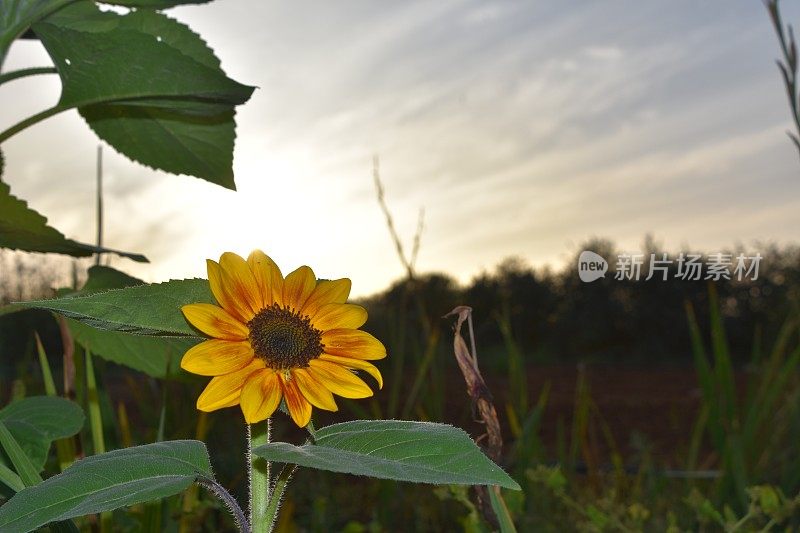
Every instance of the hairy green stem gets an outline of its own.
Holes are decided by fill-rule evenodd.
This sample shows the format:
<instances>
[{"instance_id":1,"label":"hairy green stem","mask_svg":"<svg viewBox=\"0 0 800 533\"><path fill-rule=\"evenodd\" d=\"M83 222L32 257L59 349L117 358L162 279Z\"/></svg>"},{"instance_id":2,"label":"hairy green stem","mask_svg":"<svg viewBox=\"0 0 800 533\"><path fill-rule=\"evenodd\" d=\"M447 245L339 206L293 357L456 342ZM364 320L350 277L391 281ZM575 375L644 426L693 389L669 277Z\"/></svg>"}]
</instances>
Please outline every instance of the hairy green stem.
<instances>
[{"instance_id":1,"label":"hairy green stem","mask_svg":"<svg viewBox=\"0 0 800 533\"><path fill-rule=\"evenodd\" d=\"M44 74L53 74L58 72L54 67L36 67L32 68L21 69L1 74L0 75L0 85L13 80L25 77Z\"/></svg>"},{"instance_id":2,"label":"hairy green stem","mask_svg":"<svg viewBox=\"0 0 800 533\"><path fill-rule=\"evenodd\" d=\"M233 516L240 533L251 533L251 529L245 517L244 513L235 498L221 485L211 477L199 476L196 481L198 485L202 486L211 492L224 503Z\"/></svg>"},{"instance_id":3,"label":"hairy green stem","mask_svg":"<svg viewBox=\"0 0 800 533\"><path fill-rule=\"evenodd\" d=\"M57 105L28 118L20 122L0 133L0 144L1 144L17 133L33 125L70 108L71 107Z\"/></svg>"},{"instance_id":4,"label":"hairy green stem","mask_svg":"<svg viewBox=\"0 0 800 533\"><path fill-rule=\"evenodd\" d=\"M268 461L252 454L252 450L261 445L269 443L270 439L270 429L271 419L247 426L247 453L249 488L249 515L251 528L253 533L270 533L275 516L268 514L268 505L270 501L270 465Z\"/></svg>"},{"instance_id":5,"label":"hairy green stem","mask_svg":"<svg viewBox=\"0 0 800 533\"><path fill-rule=\"evenodd\" d=\"M291 477L297 469L297 465L288 464L283 467L274 484L266 511L269 528L263 531L270 532L273 530L274 526L277 521L277 517L284 491L288 485Z\"/></svg>"}]
</instances>

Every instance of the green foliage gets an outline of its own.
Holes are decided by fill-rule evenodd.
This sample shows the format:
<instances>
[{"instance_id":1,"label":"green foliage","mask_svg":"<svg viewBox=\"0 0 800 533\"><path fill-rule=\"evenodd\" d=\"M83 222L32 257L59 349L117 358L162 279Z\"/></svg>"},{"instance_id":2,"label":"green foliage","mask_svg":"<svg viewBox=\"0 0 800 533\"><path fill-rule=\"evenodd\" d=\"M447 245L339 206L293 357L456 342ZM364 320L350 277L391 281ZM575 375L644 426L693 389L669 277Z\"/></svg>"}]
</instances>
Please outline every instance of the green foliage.
<instances>
[{"instance_id":1,"label":"green foliage","mask_svg":"<svg viewBox=\"0 0 800 533\"><path fill-rule=\"evenodd\" d=\"M506 504L501 494L498 489L492 487L488 492L489 494L491 506L497 517L501 533L516 533L516 529Z\"/></svg>"},{"instance_id":2,"label":"green foliage","mask_svg":"<svg viewBox=\"0 0 800 533\"><path fill-rule=\"evenodd\" d=\"M43 18L49 14L76 0L21 0L13 2L0 2L0 67L2 67L3 61L12 42L22 35L34 22Z\"/></svg>"},{"instance_id":3,"label":"green foliage","mask_svg":"<svg viewBox=\"0 0 800 533\"><path fill-rule=\"evenodd\" d=\"M763 357L758 347L753 353L753 362L757 371L751 375L745 396L738 390L715 286L711 285L709 291L711 342L711 358L707 352L692 306L686 306L691 335L695 366L703 395L702 415L697 426L698 440L701 431L706 430L711 442L720 459L723 473L717 488L717 499L735 498L737 508L742 511L747 505L747 485L783 476L788 486L796 490L800 485L800 465L795 461L785 464L782 450L791 447L797 438L795 421L800 411L798 402L797 373L800 368L800 346L795 341L798 330L798 321L790 319L785 322L768 357ZM694 452L688 468L694 468Z\"/></svg>"},{"instance_id":4,"label":"green foliage","mask_svg":"<svg viewBox=\"0 0 800 533\"><path fill-rule=\"evenodd\" d=\"M17 441L2 421L0 421L0 444L8 456L15 469L24 485L27 487L35 485L42 481L39 473Z\"/></svg>"},{"instance_id":5,"label":"green foliage","mask_svg":"<svg viewBox=\"0 0 800 533\"><path fill-rule=\"evenodd\" d=\"M196 337L161 337L147 336L95 328L71 319L66 320L75 341L93 354L114 362L143 372L154 377L164 378L179 371L179 361L183 354L200 340ZM94 266L89 269L88 279L79 292L66 295L72 297L93 294L111 289L121 289L143 285L144 282L112 268L103 266Z\"/></svg>"},{"instance_id":6,"label":"green foliage","mask_svg":"<svg viewBox=\"0 0 800 533\"><path fill-rule=\"evenodd\" d=\"M58 439L68 437L78 433L84 424L84 415L80 407L73 402L59 397L37 396L23 399L12 403L0 410L0 420L9 431L30 460L37 472L43 470L51 443Z\"/></svg>"},{"instance_id":7,"label":"green foliage","mask_svg":"<svg viewBox=\"0 0 800 533\"><path fill-rule=\"evenodd\" d=\"M181 306L192 303L215 303L207 281L202 279L172 281L158 284L143 285L94 293L82 296L65 297L49 300L32 301L15 304L16 308L38 308L57 312L95 328L146 335L163 335L168 336L183 335L197 338L198 333L187 323L180 310Z\"/></svg>"},{"instance_id":8,"label":"green foliage","mask_svg":"<svg viewBox=\"0 0 800 533\"><path fill-rule=\"evenodd\" d=\"M447 484L496 485L520 491L519 485L485 456L463 430L442 424L391 420L361 420L332 425L318 430L314 435L314 442L299 446L278 442L267 444L254 449L253 453L267 460L293 464L324 470L388 479L422 483Z\"/></svg>"},{"instance_id":9,"label":"green foliage","mask_svg":"<svg viewBox=\"0 0 800 533\"><path fill-rule=\"evenodd\" d=\"M117 0L110 3L136 8L124 15L100 10L91 0L17 0L0 3L0 70L12 42L30 30L42 41L62 82L61 97L58 104L0 132L0 144L29 126L65 110L76 108L99 137L131 159L154 168L177 174L188 174L231 189L235 188L232 165L235 136L235 107L249 100L254 88L237 82L225 75L213 50L186 26L164 15L157 10L184 4L205 2L201 0ZM46 219L11 194L8 186L0 183L0 247L29 251L60 253L81 257L113 251L72 241L46 224ZM0 73L0 84L26 76L54 72L51 66ZM138 261L147 261L142 255L114 252ZM5 162L0 151L0 177L4 172Z\"/></svg>"},{"instance_id":10,"label":"green foliage","mask_svg":"<svg viewBox=\"0 0 800 533\"><path fill-rule=\"evenodd\" d=\"M200 476L209 478L213 477L206 447L201 441L171 441L117 450L83 459L75 463L62 474L52 477L37 485L20 491L0 508L0 530L29 531L51 522L111 510L176 494L186 489Z\"/></svg>"},{"instance_id":11,"label":"green foliage","mask_svg":"<svg viewBox=\"0 0 800 533\"><path fill-rule=\"evenodd\" d=\"M60 109L78 108L92 129L103 139L130 158L146 165L173 173L193 175L233 189L232 153L235 134L234 107L247 101L254 90L225 76L213 51L189 28L155 11L137 10L125 15L99 11L91 1L78 1L32 26L53 59L63 82L63 91L58 105Z\"/></svg>"},{"instance_id":12,"label":"green foliage","mask_svg":"<svg viewBox=\"0 0 800 533\"><path fill-rule=\"evenodd\" d=\"M151 376L161 378L176 374L179 369L179 363L182 356L189 348L198 343L201 339L194 337L161 337L145 336L128 333L102 330L68 319L68 324L75 341L96 355L108 360L145 373Z\"/></svg>"},{"instance_id":13,"label":"green foliage","mask_svg":"<svg viewBox=\"0 0 800 533\"><path fill-rule=\"evenodd\" d=\"M20 476L4 464L5 463L0 462L0 481L13 491L17 492L23 489L25 485Z\"/></svg>"},{"instance_id":14,"label":"green foliage","mask_svg":"<svg viewBox=\"0 0 800 533\"><path fill-rule=\"evenodd\" d=\"M102 248L78 242L68 239L57 230L47 225L47 219L29 207L26 202L17 198L11 194L9 185L4 183L0 182L0 247L33 252L46 252L66 254L77 257L87 257L99 252L109 252L141 262L148 262L144 256Z\"/></svg>"},{"instance_id":15,"label":"green foliage","mask_svg":"<svg viewBox=\"0 0 800 533\"><path fill-rule=\"evenodd\" d=\"M530 488L531 494L543 508L534 518L536 526L531 527L536 530L554 531L611 532L656 531L666 530L663 521L654 519L652 511L644 504L636 500L637 494L623 494L613 488L605 486L597 493L593 491L583 492L571 484L558 467L547 467L539 465L528 470L527 477L531 484Z\"/></svg>"},{"instance_id":16,"label":"green foliage","mask_svg":"<svg viewBox=\"0 0 800 533\"><path fill-rule=\"evenodd\" d=\"M787 525L794 517L796 521L800 508L800 493L792 498L785 495L781 489L770 485L758 485L747 488L748 505L743 513L738 515L726 504L720 510L708 499L696 490L691 491L685 502L694 512L698 523L705 528L711 525L718 527L727 532L762 532L778 530L780 526L788 526L785 531L794 531L792 527Z\"/></svg>"},{"instance_id":17,"label":"green foliage","mask_svg":"<svg viewBox=\"0 0 800 533\"><path fill-rule=\"evenodd\" d=\"M102 3L130 7L134 7L160 9L164 9L180 5L193 4L202 4L210 2L212 0L103 0Z\"/></svg>"},{"instance_id":18,"label":"green foliage","mask_svg":"<svg viewBox=\"0 0 800 533\"><path fill-rule=\"evenodd\" d=\"M110 267L99 265L89 267L86 281L80 290L78 294L82 295L112 289L118 289L145 284L142 280ZM76 296L74 293L69 296Z\"/></svg>"}]
</instances>

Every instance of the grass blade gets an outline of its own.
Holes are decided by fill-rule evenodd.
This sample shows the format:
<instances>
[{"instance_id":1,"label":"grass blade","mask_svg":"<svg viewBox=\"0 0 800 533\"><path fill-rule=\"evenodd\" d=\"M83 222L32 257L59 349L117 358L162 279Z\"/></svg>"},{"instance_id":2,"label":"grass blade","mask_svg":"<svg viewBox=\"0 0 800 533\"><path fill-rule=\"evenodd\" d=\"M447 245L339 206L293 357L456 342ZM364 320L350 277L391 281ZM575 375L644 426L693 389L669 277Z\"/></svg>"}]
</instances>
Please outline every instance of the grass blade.
<instances>
[{"instance_id":1,"label":"grass blade","mask_svg":"<svg viewBox=\"0 0 800 533\"><path fill-rule=\"evenodd\" d=\"M58 396L47 356L40 338L37 332L34 332L35 340L45 388L45 390L48 396L54 397ZM76 453L73 438L69 437L63 439L59 439L55 442L60 471L64 471L76 458Z\"/></svg>"},{"instance_id":2,"label":"grass blade","mask_svg":"<svg viewBox=\"0 0 800 533\"><path fill-rule=\"evenodd\" d=\"M489 493L491 505L498 519L501 533L516 533L516 529L507 507L503 498L499 487L491 487L488 491Z\"/></svg>"},{"instance_id":3,"label":"grass blade","mask_svg":"<svg viewBox=\"0 0 800 533\"><path fill-rule=\"evenodd\" d=\"M2 463L0 463L0 482L3 483L15 492L18 492L23 489L25 485L19 475L17 474Z\"/></svg>"},{"instance_id":4,"label":"grass blade","mask_svg":"<svg viewBox=\"0 0 800 533\"><path fill-rule=\"evenodd\" d=\"M41 482L42 479L34 466L4 423L0 421L0 443L11 461L25 487L33 486Z\"/></svg>"},{"instance_id":5,"label":"grass blade","mask_svg":"<svg viewBox=\"0 0 800 533\"><path fill-rule=\"evenodd\" d=\"M87 402L94 454L98 455L106 452L98 391L91 352L86 348L85 353L86 383ZM112 528L112 522L113 516L110 511L106 511L100 514L100 529L101 533L111 532Z\"/></svg>"}]
</instances>

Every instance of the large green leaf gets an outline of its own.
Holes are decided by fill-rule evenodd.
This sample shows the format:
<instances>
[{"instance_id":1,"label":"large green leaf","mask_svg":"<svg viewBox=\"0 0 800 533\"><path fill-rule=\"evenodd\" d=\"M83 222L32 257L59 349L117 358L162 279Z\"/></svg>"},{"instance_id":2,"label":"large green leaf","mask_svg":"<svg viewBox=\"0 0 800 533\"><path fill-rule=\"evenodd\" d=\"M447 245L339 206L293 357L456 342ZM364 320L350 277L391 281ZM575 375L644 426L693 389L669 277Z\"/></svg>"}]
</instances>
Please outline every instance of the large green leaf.
<instances>
[{"instance_id":1,"label":"large green leaf","mask_svg":"<svg viewBox=\"0 0 800 533\"><path fill-rule=\"evenodd\" d=\"M496 485L520 491L519 485L487 457L481 451L463 430L448 425L422 422L387 420L361 420L332 425L315 432L315 443L297 446L281 442L270 443L256 448L252 452L266 460L293 464L324 470L388 479L413 482L440 484Z\"/></svg>"},{"instance_id":2,"label":"large green leaf","mask_svg":"<svg viewBox=\"0 0 800 533\"><path fill-rule=\"evenodd\" d=\"M235 140L235 124L233 106L225 106L225 111L217 112L218 104L201 102L191 103L197 115L176 111L176 109L186 110L184 102L179 102L171 108L144 105L140 103L133 105L95 105L81 108L80 113L97 135L126 156L142 164L175 174L186 174L207 180L230 189L235 188L232 166Z\"/></svg>"},{"instance_id":3,"label":"large green leaf","mask_svg":"<svg viewBox=\"0 0 800 533\"><path fill-rule=\"evenodd\" d=\"M147 262L147 258L141 255L102 248L78 242L67 238L56 229L47 225L47 219L43 216L28 206L26 202L17 198L11 194L9 185L4 183L0 182L0 247L33 252L46 252L59 253L79 257L86 257L98 252L113 253L126 257L139 262Z\"/></svg>"},{"instance_id":4,"label":"large green leaf","mask_svg":"<svg viewBox=\"0 0 800 533\"><path fill-rule=\"evenodd\" d=\"M100 357L145 373L153 377L162 378L176 374L179 370L180 359L188 349L204 339L196 337L166 337L146 336L128 333L98 329L67 318L70 330L76 342Z\"/></svg>"},{"instance_id":5,"label":"large green leaf","mask_svg":"<svg viewBox=\"0 0 800 533\"><path fill-rule=\"evenodd\" d=\"M126 156L143 164L173 173L192 175L234 189L232 159L235 136L234 107L248 100L254 89L229 79L220 68L219 59L201 38L186 26L156 11L141 9L122 15L98 10L92 2L83 0L55 13L33 26L54 61L62 79L63 89L59 106L64 109L76 107L96 134Z\"/></svg>"},{"instance_id":6,"label":"large green leaf","mask_svg":"<svg viewBox=\"0 0 800 533\"><path fill-rule=\"evenodd\" d=\"M54 476L35 486L27 488L19 492L0 508L0 531L30 531L52 522L110 510L174 495L188 488L198 476L212 477L210 462L204 442L187 440L183 441L170 441L123 449L89 457L73 464L61 474Z\"/></svg>"},{"instance_id":7,"label":"large green leaf","mask_svg":"<svg viewBox=\"0 0 800 533\"><path fill-rule=\"evenodd\" d=\"M123 15L98 10L92 2L85 0L73 4L34 24L33 29L51 56L62 79L63 87L59 105L66 107L78 107L127 99L152 97L197 98L237 105L246 102L254 90L229 78L216 66L206 58L199 61L199 51L187 55L187 50L198 50L204 45L198 36L185 26L159 13L145 10Z\"/></svg>"},{"instance_id":8,"label":"large green leaf","mask_svg":"<svg viewBox=\"0 0 800 533\"><path fill-rule=\"evenodd\" d=\"M179 373L179 363L182 356L190 347L204 339L198 337L174 336L147 336L93 327L72 319L67 318L67 323L75 341L93 353L105 359L143 372L154 377L162 378ZM89 268L87 281L78 292L59 289L59 295L65 299L73 299L106 292L111 289L121 289L146 285L142 280L107 266L93 266ZM22 307L16 306L17 311Z\"/></svg>"},{"instance_id":9,"label":"large green leaf","mask_svg":"<svg viewBox=\"0 0 800 533\"><path fill-rule=\"evenodd\" d=\"M53 311L96 328L148 335L162 335L166 336L183 335L194 337L198 336L198 332L187 323L180 309L183 305L193 303L215 303L207 280L198 279L172 281L158 284L136 286L79 296L68 296L56 299L24 302L13 304L16 308L37 308Z\"/></svg>"},{"instance_id":10,"label":"large green leaf","mask_svg":"<svg viewBox=\"0 0 800 533\"><path fill-rule=\"evenodd\" d=\"M0 422L3 422L38 471L43 470L46 460L50 445L55 440L71 436L79 432L84 422L84 413L78 405L68 400L58 397L38 396L23 399L10 404L0 410Z\"/></svg>"}]
</instances>

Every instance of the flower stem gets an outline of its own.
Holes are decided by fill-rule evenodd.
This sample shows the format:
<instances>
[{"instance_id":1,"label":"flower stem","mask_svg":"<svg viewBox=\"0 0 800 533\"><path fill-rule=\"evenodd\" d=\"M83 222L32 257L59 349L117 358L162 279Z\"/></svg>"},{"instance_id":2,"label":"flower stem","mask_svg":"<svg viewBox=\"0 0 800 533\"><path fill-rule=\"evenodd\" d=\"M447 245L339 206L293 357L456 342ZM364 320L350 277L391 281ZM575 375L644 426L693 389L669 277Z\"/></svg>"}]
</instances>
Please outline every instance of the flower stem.
<instances>
[{"instance_id":1,"label":"flower stem","mask_svg":"<svg viewBox=\"0 0 800 533\"><path fill-rule=\"evenodd\" d=\"M289 464L285 464L276 480L271 494L266 512L269 522L269 532L273 529L274 525L277 521L277 517L283 495L291 477L297 469L297 465Z\"/></svg>"},{"instance_id":2,"label":"flower stem","mask_svg":"<svg viewBox=\"0 0 800 533\"><path fill-rule=\"evenodd\" d=\"M248 425L248 465L250 501L249 502L250 524L253 533L270 533L275 517L268 514L270 495L270 465L268 461L252 454L252 450L258 446L269 443L270 439L270 428L271 420L267 419L266 421Z\"/></svg>"},{"instance_id":3,"label":"flower stem","mask_svg":"<svg viewBox=\"0 0 800 533\"><path fill-rule=\"evenodd\" d=\"M233 496L221 485L212 478L203 476L199 476L196 480L197 484L205 488L211 492L224 503L233 516L240 533L252 533L243 512Z\"/></svg>"}]
</instances>

